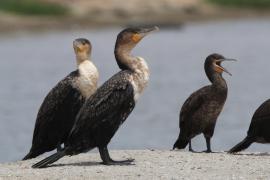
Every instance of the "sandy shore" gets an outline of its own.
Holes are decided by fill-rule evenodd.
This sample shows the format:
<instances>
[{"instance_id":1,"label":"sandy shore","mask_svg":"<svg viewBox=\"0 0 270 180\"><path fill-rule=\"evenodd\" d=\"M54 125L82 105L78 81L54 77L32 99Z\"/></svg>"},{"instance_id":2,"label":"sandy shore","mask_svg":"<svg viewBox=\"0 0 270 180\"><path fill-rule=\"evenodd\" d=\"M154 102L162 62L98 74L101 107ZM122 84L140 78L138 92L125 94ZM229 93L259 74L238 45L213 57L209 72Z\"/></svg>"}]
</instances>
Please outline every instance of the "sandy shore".
<instances>
[{"instance_id":1,"label":"sandy shore","mask_svg":"<svg viewBox=\"0 0 270 180\"><path fill-rule=\"evenodd\" d=\"M100 164L101 161L98 153L88 153L70 157L66 157L60 160L48 168L42 169L32 169L31 165L42 158L26 161L22 161L0 164L0 179L64 179L149 179L219 179L270 179L270 154L253 154L229 155L225 153L214 153L210 154L202 153L192 153L181 151L142 150L122 150L120 151L111 151L111 155L114 159L135 158L134 165L124 166L107 166Z\"/></svg>"}]
</instances>

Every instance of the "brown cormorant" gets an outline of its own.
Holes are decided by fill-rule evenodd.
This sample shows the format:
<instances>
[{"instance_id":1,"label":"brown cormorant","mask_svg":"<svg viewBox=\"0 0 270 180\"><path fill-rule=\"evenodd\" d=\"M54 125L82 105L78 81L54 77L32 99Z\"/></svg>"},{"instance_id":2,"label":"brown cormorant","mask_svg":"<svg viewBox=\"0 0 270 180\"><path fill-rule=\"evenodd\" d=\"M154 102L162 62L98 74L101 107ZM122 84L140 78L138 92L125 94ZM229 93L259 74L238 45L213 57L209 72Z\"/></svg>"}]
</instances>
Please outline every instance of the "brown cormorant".
<instances>
[{"instance_id":1,"label":"brown cormorant","mask_svg":"<svg viewBox=\"0 0 270 180\"><path fill-rule=\"evenodd\" d=\"M23 159L24 160L37 157L37 156L46 152L54 150L56 147L58 151L61 149L61 144L65 142L68 136L70 131L74 124L76 116L86 99L88 98L96 91L98 78L99 76L98 71L94 64L90 61L91 47L89 40L81 38L77 39L73 42L74 49L76 56L78 70L72 72L57 84L48 94L45 98L39 110L36 121L33 135L32 144L30 151Z\"/></svg>"},{"instance_id":2,"label":"brown cormorant","mask_svg":"<svg viewBox=\"0 0 270 180\"><path fill-rule=\"evenodd\" d=\"M250 126L245 139L235 146L228 152L230 153L235 153L245 149L248 148L251 144L255 142L260 143L270 143L270 99L266 101L255 111L255 112L252 118Z\"/></svg>"},{"instance_id":3,"label":"brown cormorant","mask_svg":"<svg viewBox=\"0 0 270 180\"><path fill-rule=\"evenodd\" d=\"M96 147L98 148L102 160L105 165L125 164L129 164L134 161L134 159L130 159L119 161L112 160L109 154L107 146L118 129L135 107L136 102L146 86L149 79L149 70L147 64L143 58L132 56L131 53L132 49L136 46L139 41L149 33L158 29L156 26L152 28L127 28L118 34L115 47L115 58L121 70L104 83L86 102L81 109L76 119L75 125L73 126L65 147L62 151L56 153L32 166L34 168L41 168L56 161L66 155L75 155L84 152L86 152Z\"/></svg>"},{"instance_id":4,"label":"brown cormorant","mask_svg":"<svg viewBox=\"0 0 270 180\"><path fill-rule=\"evenodd\" d=\"M173 147L173 148L184 149L189 143L189 151L193 151L191 144L191 139L197 135L203 133L206 140L207 148L206 152L211 152L211 144L210 140L213 135L216 122L219 115L223 107L227 97L227 85L225 80L222 76L222 72L225 72L231 75L225 68L221 66L221 62L233 59L225 59L222 55L216 54L211 54L206 58L204 66L205 71L208 78L212 84L204 87L191 94L189 98L185 102L181 108L179 120L180 132L179 136Z\"/></svg>"}]
</instances>

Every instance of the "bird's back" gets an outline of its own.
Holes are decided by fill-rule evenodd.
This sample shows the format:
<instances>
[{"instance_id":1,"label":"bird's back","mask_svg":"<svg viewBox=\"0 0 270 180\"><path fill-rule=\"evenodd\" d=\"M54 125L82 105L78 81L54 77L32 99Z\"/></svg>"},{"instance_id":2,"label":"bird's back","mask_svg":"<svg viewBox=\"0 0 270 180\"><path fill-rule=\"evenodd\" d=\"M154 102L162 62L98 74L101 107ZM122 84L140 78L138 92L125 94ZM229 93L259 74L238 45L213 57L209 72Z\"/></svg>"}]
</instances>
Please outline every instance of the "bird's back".
<instances>
[{"instance_id":1,"label":"bird's back","mask_svg":"<svg viewBox=\"0 0 270 180\"><path fill-rule=\"evenodd\" d=\"M86 102L81 109L78 115L74 126L70 134L68 141L68 145L72 150L74 154L89 150L97 146L101 146L109 143L109 142L119 127L125 120L133 109L135 105L134 97L134 93L132 85L129 80L131 71L121 71L115 75L103 84Z\"/></svg>"},{"instance_id":2,"label":"bird's back","mask_svg":"<svg viewBox=\"0 0 270 180\"><path fill-rule=\"evenodd\" d=\"M204 131L210 129L208 128L213 128L215 125L217 118L221 111L225 102L227 94L220 93L215 90L213 86L209 85L202 88L198 90L192 94L190 96L185 102L182 107L180 113L180 128L182 132L188 134L188 136L194 136L203 132Z\"/></svg>"},{"instance_id":3,"label":"bird's back","mask_svg":"<svg viewBox=\"0 0 270 180\"><path fill-rule=\"evenodd\" d=\"M74 71L58 83L48 94L45 98L39 110L36 121L33 137L32 148L34 149L39 148L45 151L53 150L59 142L59 140L62 144L65 140L74 123L76 115L78 112L84 101L84 99L80 92L72 86L72 80L78 76L78 72Z\"/></svg>"},{"instance_id":4,"label":"bird's back","mask_svg":"<svg viewBox=\"0 0 270 180\"><path fill-rule=\"evenodd\" d=\"M270 140L270 99L266 101L261 105L259 107L255 112L252 118L250 126L248 132L248 136L252 137L256 137L263 138L261 141L264 141L265 140L269 142ZM259 138L258 140L259 142L261 140Z\"/></svg>"}]
</instances>

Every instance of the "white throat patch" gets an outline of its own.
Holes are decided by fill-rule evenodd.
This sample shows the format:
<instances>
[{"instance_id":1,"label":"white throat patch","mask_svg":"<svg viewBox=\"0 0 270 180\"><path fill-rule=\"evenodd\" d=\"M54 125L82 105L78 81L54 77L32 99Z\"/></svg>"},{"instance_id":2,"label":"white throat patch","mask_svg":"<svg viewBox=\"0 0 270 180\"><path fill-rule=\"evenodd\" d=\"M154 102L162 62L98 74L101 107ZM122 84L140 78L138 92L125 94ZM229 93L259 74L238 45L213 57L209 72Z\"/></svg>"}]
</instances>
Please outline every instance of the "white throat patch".
<instances>
[{"instance_id":1,"label":"white throat patch","mask_svg":"<svg viewBox=\"0 0 270 180\"><path fill-rule=\"evenodd\" d=\"M144 89L147 85L149 80L149 75L150 75L148 66L146 62L143 58L139 57L137 57L138 59L138 63L137 61L136 66L135 73L132 74L131 81L132 85L134 89L134 98L135 102L137 101Z\"/></svg>"},{"instance_id":2,"label":"white throat patch","mask_svg":"<svg viewBox=\"0 0 270 180\"><path fill-rule=\"evenodd\" d=\"M99 78L99 74L97 69L95 65L90 61L89 60L85 60L78 65L79 75L78 77L73 84L75 88L77 88L82 94L85 98L89 98L92 94L96 92L97 88L97 83Z\"/></svg>"}]
</instances>

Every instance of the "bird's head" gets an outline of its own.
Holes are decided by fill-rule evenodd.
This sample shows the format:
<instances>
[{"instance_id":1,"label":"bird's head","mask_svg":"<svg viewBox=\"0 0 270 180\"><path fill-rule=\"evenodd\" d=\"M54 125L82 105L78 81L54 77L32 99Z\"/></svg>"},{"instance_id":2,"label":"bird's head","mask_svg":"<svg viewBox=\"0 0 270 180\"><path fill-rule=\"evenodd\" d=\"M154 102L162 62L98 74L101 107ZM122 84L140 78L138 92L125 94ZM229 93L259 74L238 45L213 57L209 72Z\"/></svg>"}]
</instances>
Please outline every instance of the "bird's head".
<instances>
[{"instance_id":1,"label":"bird's head","mask_svg":"<svg viewBox=\"0 0 270 180\"><path fill-rule=\"evenodd\" d=\"M77 59L78 60L80 61L89 60L89 57L91 53L92 48L91 44L89 40L84 38L78 38L73 41L73 46Z\"/></svg>"},{"instance_id":2,"label":"bird's head","mask_svg":"<svg viewBox=\"0 0 270 180\"><path fill-rule=\"evenodd\" d=\"M144 37L152 32L157 31L159 28L156 26L149 28L129 28L125 29L118 34L116 42L116 49L118 49L118 47L124 48L127 50L132 50Z\"/></svg>"},{"instance_id":3,"label":"bird's head","mask_svg":"<svg viewBox=\"0 0 270 180\"><path fill-rule=\"evenodd\" d=\"M208 77L212 75L213 74L217 74L215 73L222 74L224 72L229 73L227 74L232 75L229 71L222 66L221 63L225 61L237 61L234 59L228 59L223 56L219 54L215 54L217 53L213 54L212 54L207 57L205 61L204 67Z\"/></svg>"}]
</instances>

